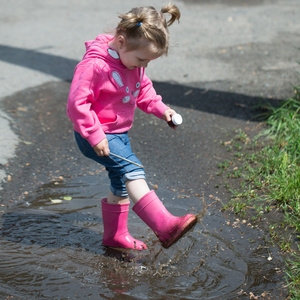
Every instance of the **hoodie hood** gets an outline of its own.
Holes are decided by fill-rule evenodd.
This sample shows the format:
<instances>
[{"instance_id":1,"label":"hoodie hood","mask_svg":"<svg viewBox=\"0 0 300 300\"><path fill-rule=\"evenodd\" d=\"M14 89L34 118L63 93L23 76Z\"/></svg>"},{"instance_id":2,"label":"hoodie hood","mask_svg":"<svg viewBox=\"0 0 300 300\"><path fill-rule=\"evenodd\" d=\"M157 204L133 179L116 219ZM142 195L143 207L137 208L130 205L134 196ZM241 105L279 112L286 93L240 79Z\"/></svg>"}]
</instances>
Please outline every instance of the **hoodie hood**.
<instances>
[{"instance_id":1,"label":"hoodie hood","mask_svg":"<svg viewBox=\"0 0 300 300\"><path fill-rule=\"evenodd\" d=\"M86 52L83 58L83 60L90 59L97 59L97 58L101 59L110 63L116 64L119 66L123 66L125 69L125 67L122 63L117 52L109 47L108 43L115 37L111 35L100 35L94 40L85 42Z\"/></svg>"}]
</instances>

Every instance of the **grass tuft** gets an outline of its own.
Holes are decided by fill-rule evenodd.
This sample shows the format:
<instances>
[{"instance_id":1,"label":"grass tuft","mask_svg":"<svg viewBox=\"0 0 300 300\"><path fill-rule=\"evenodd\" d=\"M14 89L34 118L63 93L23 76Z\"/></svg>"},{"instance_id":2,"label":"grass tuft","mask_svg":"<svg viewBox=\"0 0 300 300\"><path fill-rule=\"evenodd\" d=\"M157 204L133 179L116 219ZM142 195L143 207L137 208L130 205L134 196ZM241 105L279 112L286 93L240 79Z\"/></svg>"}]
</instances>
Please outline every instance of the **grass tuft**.
<instances>
[{"instance_id":1,"label":"grass tuft","mask_svg":"<svg viewBox=\"0 0 300 300\"><path fill-rule=\"evenodd\" d=\"M232 195L232 200L224 208L244 216L251 211L252 221L260 220L261 216L273 210L281 211L285 217L281 224L270 224L270 235L277 243L283 252L289 252L292 258L287 261L287 276L291 299L300 299L300 260L299 249L300 227L300 86L295 88L295 96L285 101L278 107L268 107L270 114L266 122L267 129L262 132L260 136L250 141L246 134L239 129L232 140L223 144L228 148L237 150L232 161L228 160L218 166L221 170L220 175L226 175L227 180L238 177L239 187L233 190L230 183L226 183ZM282 237L281 232L289 233L289 237ZM291 246L291 241L294 241L294 250Z\"/></svg>"}]
</instances>

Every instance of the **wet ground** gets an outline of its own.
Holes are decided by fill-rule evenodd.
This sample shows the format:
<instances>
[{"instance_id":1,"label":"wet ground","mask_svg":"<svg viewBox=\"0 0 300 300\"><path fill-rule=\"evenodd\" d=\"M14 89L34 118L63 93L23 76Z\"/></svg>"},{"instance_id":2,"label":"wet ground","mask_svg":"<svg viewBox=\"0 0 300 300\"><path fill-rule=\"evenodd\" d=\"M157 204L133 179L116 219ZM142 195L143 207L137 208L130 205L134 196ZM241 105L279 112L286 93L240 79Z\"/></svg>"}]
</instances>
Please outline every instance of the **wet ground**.
<instances>
[{"instance_id":1,"label":"wet ground","mask_svg":"<svg viewBox=\"0 0 300 300\"><path fill-rule=\"evenodd\" d=\"M191 212L198 214L199 222L186 236L169 249L164 249L147 226L131 211L129 217L129 231L135 237L146 241L149 250L140 252L130 251L126 253L115 251L102 245L103 230L100 199L106 196L109 186L105 171L79 154L74 143L71 125L65 115L65 103L70 83L49 83L42 86L26 90L4 100L4 108L14 120L13 127L21 141L17 151L17 158L8 165L9 179L1 195L4 200L0 217L0 294L3 300L10 295L15 299L232 299L248 299L252 294L265 299L283 299L286 294L284 287L284 262L277 249L271 246L265 233L245 220L240 220L220 212L221 202L228 198L217 175L217 163L225 156L220 141L229 136L237 126L243 126L250 135L255 133L256 122L250 120L255 113L247 108L247 101L256 101L244 96L210 91L202 103L201 111L195 104L204 91L199 89L191 90L184 86L155 83L157 90L169 96L175 93L180 98L189 97L189 107L178 106L173 102L173 107L184 116L185 123L174 132L158 120L138 111L131 135L133 148L145 166L149 182L169 210L176 216ZM216 101L228 100L218 115L206 111ZM215 134L211 135L212 127Z\"/></svg>"}]
</instances>

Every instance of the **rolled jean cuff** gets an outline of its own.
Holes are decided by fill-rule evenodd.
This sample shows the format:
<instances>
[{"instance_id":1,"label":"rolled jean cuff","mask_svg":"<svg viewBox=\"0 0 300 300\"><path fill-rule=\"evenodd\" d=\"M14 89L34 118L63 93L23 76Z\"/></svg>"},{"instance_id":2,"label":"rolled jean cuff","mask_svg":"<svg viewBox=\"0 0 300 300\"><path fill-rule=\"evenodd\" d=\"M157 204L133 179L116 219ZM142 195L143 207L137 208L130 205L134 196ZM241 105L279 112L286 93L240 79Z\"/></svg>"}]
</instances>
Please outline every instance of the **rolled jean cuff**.
<instances>
[{"instance_id":1,"label":"rolled jean cuff","mask_svg":"<svg viewBox=\"0 0 300 300\"><path fill-rule=\"evenodd\" d=\"M110 189L113 194L113 195L121 197L128 197L128 194L126 189L122 189L122 190L117 189L112 186L110 186Z\"/></svg>"},{"instance_id":2,"label":"rolled jean cuff","mask_svg":"<svg viewBox=\"0 0 300 300\"><path fill-rule=\"evenodd\" d=\"M123 178L122 178L124 182L128 181L129 180L146 179L146 177L144 171L133 171L135 172L130 172L123 175Z\"/></svg>"}]
</instances>

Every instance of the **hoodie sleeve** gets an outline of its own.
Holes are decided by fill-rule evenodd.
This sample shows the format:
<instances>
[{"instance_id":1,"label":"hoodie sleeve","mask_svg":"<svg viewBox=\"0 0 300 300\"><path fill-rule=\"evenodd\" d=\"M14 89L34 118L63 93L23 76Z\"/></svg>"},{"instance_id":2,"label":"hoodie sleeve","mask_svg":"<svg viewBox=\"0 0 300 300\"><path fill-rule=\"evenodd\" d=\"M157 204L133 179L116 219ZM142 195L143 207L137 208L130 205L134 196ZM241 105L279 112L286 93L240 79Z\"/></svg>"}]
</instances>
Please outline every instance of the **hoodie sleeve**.
<instances>
[{"instance_id":1,"label":"hoodie sleeve","mask_svg":"<svg viewBox=\"0 0 300 300\"><path fill-rule=\"evenodd\" d=\"M80 64L76 67L68 98L67 109L67 113L73 124L74 128L83 138L87 139L91 146L93 147L106 137L101 127L100 122L95 112L91 107L93 103L98 99L102 84L103 84L102 76L97 67L91 62L83 64Z\"/></svg>"},{"instance_id":2,"label":"hoodie sleeve","mask_svg":"<svg viewBox=\"0 0 300 300\"><path fill-rule=\"evenodd\" d=\"M152 114L161 119L163 114L169 107L163 103L161 95L157 95L157 94L150 79L148 78L144 72L144 68L140 71L143 72L142 76L140 93L139 94L137 101L137 107L143 111L148 114Z\"/></svg>"}]
</instances>

